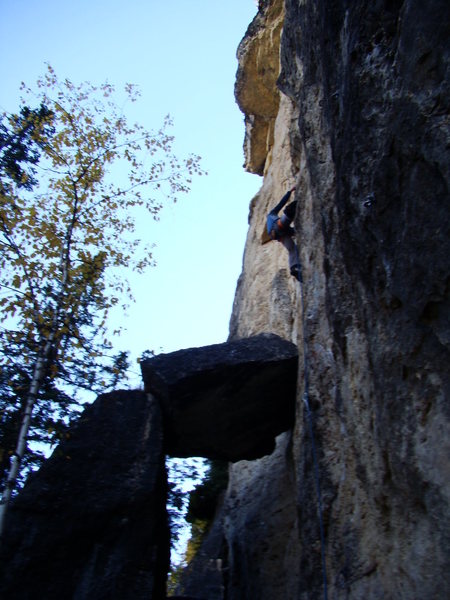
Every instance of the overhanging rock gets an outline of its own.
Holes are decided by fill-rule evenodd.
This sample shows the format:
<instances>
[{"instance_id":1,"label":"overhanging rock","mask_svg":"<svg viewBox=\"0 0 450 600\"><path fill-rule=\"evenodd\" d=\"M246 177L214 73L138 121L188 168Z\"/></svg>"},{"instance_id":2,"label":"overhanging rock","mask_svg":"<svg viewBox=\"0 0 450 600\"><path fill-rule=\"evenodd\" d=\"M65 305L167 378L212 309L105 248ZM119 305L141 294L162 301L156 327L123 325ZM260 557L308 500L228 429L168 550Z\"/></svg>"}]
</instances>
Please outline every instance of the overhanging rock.
<instances>
[{"instance_id":1,"label":"overhanging rock","mask_svg":"<svg viewBox=\"0 0 450 600\"><path fill-rule=\"evenodd\" d=\"M141 367L146 390L159 399L163 413L165 437L165 450L169 455L178 457L199 456L222 459L234 462L242 459L251 460L273 452L276 436L292 427L294 420L298 356L297 346L273 334L263 334L225 343L162 354L142 362Z\"/></svg>"}]
</instances>

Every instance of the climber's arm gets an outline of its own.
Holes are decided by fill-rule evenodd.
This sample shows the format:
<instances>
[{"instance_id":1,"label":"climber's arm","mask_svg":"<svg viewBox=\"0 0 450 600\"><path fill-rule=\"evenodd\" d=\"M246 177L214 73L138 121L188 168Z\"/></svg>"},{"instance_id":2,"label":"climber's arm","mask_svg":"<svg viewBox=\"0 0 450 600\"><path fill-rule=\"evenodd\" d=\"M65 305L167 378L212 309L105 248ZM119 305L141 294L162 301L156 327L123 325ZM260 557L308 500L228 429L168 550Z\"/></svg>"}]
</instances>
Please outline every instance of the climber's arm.
<instances>
[{"instance_id":1,"label":"climber's arm","mask_svg":"<svg viewBox=\"0 0 450 600\"><path fill-rule=\"evenodd\" d=\"M295 188L293 188L287 192L282 198L278 204L271 210L269 214L277 215L279 212L285 205L288 201L293 190L294 192Z\"/></svg>"}]
</instances>

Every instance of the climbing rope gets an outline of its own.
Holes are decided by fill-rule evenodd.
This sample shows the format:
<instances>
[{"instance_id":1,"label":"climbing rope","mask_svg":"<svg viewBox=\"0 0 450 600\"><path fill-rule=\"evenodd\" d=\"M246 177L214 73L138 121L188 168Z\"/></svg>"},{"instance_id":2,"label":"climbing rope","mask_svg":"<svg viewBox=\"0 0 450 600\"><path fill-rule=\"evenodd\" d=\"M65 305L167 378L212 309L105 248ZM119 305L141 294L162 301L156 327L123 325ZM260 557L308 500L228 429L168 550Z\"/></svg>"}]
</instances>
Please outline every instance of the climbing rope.
<instances>
[{"instance_id":1,"label":"climbing rope","mask_svg":"<svg viewBox=\"0 0 450 600\"><path fill-rule=\"evenodd\" d=\"M299 278L300 290L300 294L302 317L303 346L304 368L304 386L303 401L306 411L308 426L311 442L314 470L314 475L318 507L322 568L324 595L324 600L328 600L327 587L326 561L325 556L325 540L323 520L323 512L321 490L320 485L319 468L315 442L312 413L310 408L309 397L309 371L307 347L305 336L305 318L303 286L303 279L301 274ZM301 265L298 254L298 249L296 249L297 257L297 263Z\"/></svg>"}]
</instances>

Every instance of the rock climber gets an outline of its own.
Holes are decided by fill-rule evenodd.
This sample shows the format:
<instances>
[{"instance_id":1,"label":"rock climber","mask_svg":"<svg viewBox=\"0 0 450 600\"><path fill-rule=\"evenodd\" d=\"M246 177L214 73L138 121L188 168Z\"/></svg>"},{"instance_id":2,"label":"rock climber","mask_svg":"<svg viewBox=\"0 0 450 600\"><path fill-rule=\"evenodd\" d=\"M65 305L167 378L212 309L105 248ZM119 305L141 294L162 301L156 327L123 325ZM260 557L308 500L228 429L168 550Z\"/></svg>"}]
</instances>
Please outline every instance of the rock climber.
<instances>
[{"instance_id":1,"label":"rock climber","mask_svg":"<svg viewBox=\"0 0 450 600\"><path fill-rule=\"evenodd\" d=\"M263 242L272 240L276 240L282 243L287 250L289 255L289 264L290 272L297 280L301 282L301 266L299 261L298 250L294 240L295 232L291 224L294 219L297 206L297 201L291 202L285 209L279 218L279 213L287 203L291 195L296 189L294 185L283 197L280 201L267 215L267 236L263 238Z\"/></svg>"}]
</instances>

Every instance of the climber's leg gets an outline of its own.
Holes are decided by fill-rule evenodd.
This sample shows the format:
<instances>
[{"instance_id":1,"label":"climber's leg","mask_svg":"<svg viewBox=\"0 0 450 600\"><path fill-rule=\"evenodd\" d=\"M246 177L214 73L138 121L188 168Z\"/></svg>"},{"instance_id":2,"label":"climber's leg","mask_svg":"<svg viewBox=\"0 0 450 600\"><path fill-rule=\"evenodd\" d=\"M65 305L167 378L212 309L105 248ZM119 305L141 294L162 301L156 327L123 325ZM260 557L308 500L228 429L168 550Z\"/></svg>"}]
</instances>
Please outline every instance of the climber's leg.
<instances>
[{"instance_id":1,"label":"climber's leg","mask_svg":"<svg viewBox=\"0 0 450 600\"><path fill-rule=\"evenodd\" d=\"M297 247L292 237L288 236L284 236L279 240L284 246L287 250L289 255L289 263L290 273L300 281L301 281L301 266L299 260Z\"/></svg>"}]
</instances>

